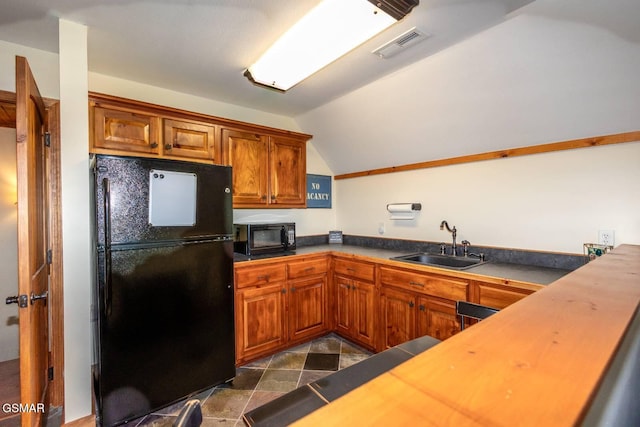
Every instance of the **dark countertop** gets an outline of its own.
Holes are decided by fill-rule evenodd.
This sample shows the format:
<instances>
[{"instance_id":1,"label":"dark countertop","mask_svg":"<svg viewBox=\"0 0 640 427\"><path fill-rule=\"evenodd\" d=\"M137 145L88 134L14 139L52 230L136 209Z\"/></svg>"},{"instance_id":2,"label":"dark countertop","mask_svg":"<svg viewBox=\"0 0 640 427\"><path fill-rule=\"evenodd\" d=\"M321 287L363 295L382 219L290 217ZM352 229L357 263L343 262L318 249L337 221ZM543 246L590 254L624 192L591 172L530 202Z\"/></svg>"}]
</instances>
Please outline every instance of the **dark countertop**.
<instances>
[{"instance_id":1,"label":"dark countertop","mask_svg":"<svg viewBox=\"0 0 640 427\"><path fill-rule=\"evenodd\" d=\"M531 283L541 285L547 285L571 272L572 270L544 267L532 265L497 262L493 262L489 259L486 263L463 270L455 270L430 266L430 268L471 276L476 275L501 279L506 282L513 281ZM324 244L298 248L294 253L287 253L286 256L299 255L308 255L325 252L330 252L374 258L389 261L390 258L406 254L406 251L372 248L351 245L337 244ZM251 258L240 254L236 254L235 262L274 258L284 256L280 254L275 254L271 256L263 256ZM415 268L418 264L394 261L395 265L402 265Z\"/></svg>"}]
</instances>

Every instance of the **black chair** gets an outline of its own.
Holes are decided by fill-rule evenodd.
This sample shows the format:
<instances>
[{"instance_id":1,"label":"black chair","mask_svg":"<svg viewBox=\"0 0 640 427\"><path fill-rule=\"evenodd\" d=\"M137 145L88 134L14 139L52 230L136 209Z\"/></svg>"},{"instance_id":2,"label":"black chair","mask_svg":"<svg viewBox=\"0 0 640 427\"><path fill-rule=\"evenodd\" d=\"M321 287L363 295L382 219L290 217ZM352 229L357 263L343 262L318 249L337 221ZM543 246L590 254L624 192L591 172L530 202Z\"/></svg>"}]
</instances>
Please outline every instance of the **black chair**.
<instances>
[{"instance_id":1,"label":"black chair","mask_svg":"<svg viewBox=\"0 0 640 427\"><path fill-rule=\"evenodd\" d=\"M197 427L201 425L203 419L200 401L196 399L188 401L183 407L180 412L178 416L173 424L173 427Z\"/></svg>"},{"instance_id":2,"label":"black chair","mask_svg":"<svg viewBox=\"0 0 640 427\"><path fill-rule=\"evenodd\" d=\"M479 320L484 319L494 314L500 310L494 308L477 304L464 301L456 301L456 311L459 318L460 324L460 330L463 330L465 326L465 319L468 318Z\"/></svg>"}]
</instances>

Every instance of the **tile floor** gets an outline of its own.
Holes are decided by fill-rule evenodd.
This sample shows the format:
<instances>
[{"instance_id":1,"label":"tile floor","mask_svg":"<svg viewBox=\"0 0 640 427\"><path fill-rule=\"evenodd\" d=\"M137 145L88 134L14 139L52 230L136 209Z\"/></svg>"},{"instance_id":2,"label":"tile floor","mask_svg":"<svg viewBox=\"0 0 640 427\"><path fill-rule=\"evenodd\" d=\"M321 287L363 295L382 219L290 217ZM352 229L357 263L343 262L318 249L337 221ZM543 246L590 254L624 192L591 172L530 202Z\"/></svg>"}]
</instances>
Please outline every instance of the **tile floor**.
<instances>
[{"instance_id":1,"label":"tile floor","mask_svg":"<svg viewBox=\"0 0 640 427\"><path fill-rule=\"evenodd\" d=\"M266 403L296 388L315 381L323 377L367 358L373 354L334 334L328 335L238 368L236 372L236 377L232 383L221 385L203 392L196 396L202 403L203 420L202 427L219 427L246 426L242 420L242 414ZM142 427L166 427L171 426L184 401L128 423L129 426Z\"/></svg>"}]
</instances>

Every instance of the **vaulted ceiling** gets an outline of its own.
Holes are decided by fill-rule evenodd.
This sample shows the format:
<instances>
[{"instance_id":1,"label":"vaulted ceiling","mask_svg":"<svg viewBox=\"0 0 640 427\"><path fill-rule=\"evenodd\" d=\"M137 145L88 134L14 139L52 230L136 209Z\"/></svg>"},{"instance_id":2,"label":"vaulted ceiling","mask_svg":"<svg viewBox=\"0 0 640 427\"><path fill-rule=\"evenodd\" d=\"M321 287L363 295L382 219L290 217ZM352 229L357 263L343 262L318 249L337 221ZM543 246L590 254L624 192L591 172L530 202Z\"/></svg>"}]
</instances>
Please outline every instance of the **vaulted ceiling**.
<instances>
[{"instance_id":1,"label":"vaulted ceiling","mask_svg":"<svg viewBox=\"0 0 640 427\"><path fill-rule=\"evenodd\" d=\"M88 54L90 71L282 115L294 116L314 108L392 72L444 49L506 19L509 14L534 0L424 0L403 20L284 94L253 86L243 75L243 70L250 65L287 29L321 0L55 0L4 0L0 17L0 39L51 52L58 51L57 27L59 18L88 25ZM379 59L371 51L413 27L427 33L429 37L389 59Z\"/></svg>"}]
</instances>

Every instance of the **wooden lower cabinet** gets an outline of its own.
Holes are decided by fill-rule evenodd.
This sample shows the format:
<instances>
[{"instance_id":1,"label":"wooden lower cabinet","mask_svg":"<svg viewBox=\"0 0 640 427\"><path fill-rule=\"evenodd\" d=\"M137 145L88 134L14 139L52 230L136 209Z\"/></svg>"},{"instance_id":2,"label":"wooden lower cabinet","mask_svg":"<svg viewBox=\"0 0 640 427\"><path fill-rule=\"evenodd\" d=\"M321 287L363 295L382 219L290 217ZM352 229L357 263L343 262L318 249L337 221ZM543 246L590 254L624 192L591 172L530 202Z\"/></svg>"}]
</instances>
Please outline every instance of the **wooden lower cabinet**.
<instances>
[{"instance_id":1,"label":"wooden lower cabinet","mask_svg":"<svg viewBox=\"0 0 640 427\"><path fill-rule=\"evenodd\" d=\"M381 327L382 331L382 341L380 351L399 345L416 337L416 294L414 293L391 287L383 286L381 290L381 314L380 319L382 323Z\"/></svg>"},{"instance_id":2,"label":"wooden lower cabinet","mask_svg":"<svg viewBox=\"0 0 640 427\"><path fill-rule=\"evenodd\" d=\"M455 301L446 300L441 298L420 296L418 297L417 324L417 336L429 335L440 340L444 340L454 335L460 331L460 326L457 314Z\"/></svg>"},{"instance_id":3,"label":"wooden lower cabinet","mask_svg":"<svg viewBox=\"0 0 640 427\"><path fill-rule=\"evenodd\" d=\"M424 335L428 335L441 340L446 339L459 332L459 326L456 314L455 305L457 300L468 300L469 281L461 279L420 272L414 270L381 266L380 271L381 292L380 303L380 319L384 323L381 327L380 351Z\"/></svg>"},{"instance_id":4,"label":"wooden lower cabinet","mask_svg":"<svg viewBox=\"0 0 640 427\"><path fill-rule=\"evenodd\" d=\"M263 354L267 354L276 350L283 346L287 341L285 317L286 290L284 282L264 286L241 289L236 292L236 360L240 361L249 360Z\"/></svg>"},{"instance_id":5,"label":"wooden lower cabinet","mask_svg":"<svg viewBox=\"0 0 640 427\"><path fill-rule=\"evenodd\" d=\"M375 349L375 285L372 283L368 283L339 275L334 275L334 285L336 289L336 331L342 335L368 348Z\"/></svg>"},{"instance_id":6,"label":"wooden lower cabinet","mask_svg":"<svg viewBox=\"0 0 640 427\"><path fill-rule=\"evenodd\" d=\"M375 263L350 256L325 255L297 257L284 261L237 264L235 270L236 306L236 362L240 365L322 335L332 330L344 337L371 350L382 351L421 336L428 335L444 341L459 332L459 320L456 314L456 300L465 300L502 309L536 291L536 285L514 285L490 283Z\"/></svg>"},{"instance_id":7,"label":"wooden lower cabinet","mask_svg":"<svg viewBox=\"0 0 640 427\"><path fill-rule=\"evenodd\" d=\"M280 261L254 266L248 265L235 268L235 289L236 364L241 364L271 354L296 343L301 342L326 333L329 329L327 272L328 268L328 257L325 255L286 263Z\"/></svg>"},{"instance_id":8,"label":"wooden lower cabinet","mask_svg":"<svg viewBox=\"0 0 640 427\"><path fill-rule=\"evenodd\" d=\"M326 275L305 279L301 279L289 282L288 306L289 310L287 317L289 322L289 340L293 341L297 341L309 338L326 332L328 328L327 321L327 282Z\"/></svg>"}]
</instances>

